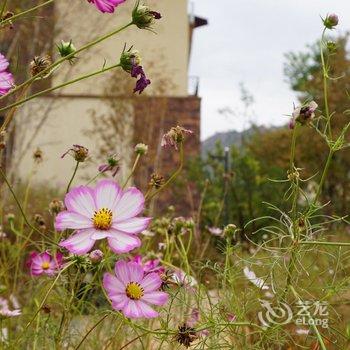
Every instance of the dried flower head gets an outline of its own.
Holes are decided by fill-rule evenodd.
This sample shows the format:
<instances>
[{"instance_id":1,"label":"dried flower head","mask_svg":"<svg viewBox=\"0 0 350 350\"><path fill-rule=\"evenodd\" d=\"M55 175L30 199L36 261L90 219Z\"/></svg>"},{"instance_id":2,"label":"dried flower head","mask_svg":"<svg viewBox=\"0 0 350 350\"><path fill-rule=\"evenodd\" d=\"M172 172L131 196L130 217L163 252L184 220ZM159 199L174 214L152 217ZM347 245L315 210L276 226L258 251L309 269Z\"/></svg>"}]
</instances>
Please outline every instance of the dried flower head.
<instances>
[{"instance_id":1,"label":"dried flower head","mask_svg":"<svg viewBox=\"0 0 350 350\"><path fill-rule=\"evenodd\" d=\"M52 215L56 215L62 211L66 209L65 208L64 204L61 200L57 199L53 199L50 203L49 206L49 210Z\"/></svg>"},{"instance_id":2,"label":"dried flower head","mask_svg":"<svg viewBox=\"0 0 350 350\"><path fill-rule=\"evenodd\" d=\"M153 188L158 189L164 185L165 180L163 176L157 173L153 173L151 176L150 183L149 181L149 186Z\"/></svg>"},{"instance_id":3,"label":"dried flower head","mask_svg":"<svg viewBox=\"0 0 350 350\"><path fill-rule=\"evenodd\" d=\"M339 21L339 19L337 15L333 13L334 14L326 15L328 16L324 19L323 20L324 26L329 29L333 29L334 27L338 25Z\"/></svg>"},{"instance_id":4,"label":"dried flower head","mask_svg":"<svg viewBox=\"0 0 350 350\"><path fill-rule=\"evenodd\" d=\"M34 222L38 225L40 229L45 230L46 228L45 220L44 219L42 215L40 214L35 214L34 218Z\"/></svg>"},{"instance_id":5,"label":"dried flower head","mask_svg":"<svg viewBox=\"0 0 350 350\"><path fill-rule=\"evenodd\" d=\"M184 323L178 327L178 331L176 335L175 336L175 340L180 344L188 348L190 347L192 342L196 340L198 336L195 329L194 328L189 326L188 324Z\"/></svg>"},{"instance_id":6,"label":"dried flower head","mask_svg":"<svg viewBox=\"0 0 350 350\"><path fill-rule=\"evenodd\" d=\"M77 57L73 54L76 52L76 49L71 39L69 42L66 42L62 40L60 44L56 46L59 53L62 58L71 55L68 60L72 65Z\"/></svg>"},{"instance_id":7,"label":"dried flower head","mask_svg":"<svg viewBox=\"0 0 350 350\"><path fill-rule=\"evenodd\" d=\"M30 72L33 77L39 75L41 72L45 71L45 73L41 75L40 74L40 78L45 78L51 73L46 71L47 68L51 66L52 62L51 57L47 54L48 55L40 56L35 56L33 59L30 64Z\"/></svg>"},{"instance_id":8,"label":"dried flower head","mask_svg":"<svg viewBox=\"0 0 350 350\"><path fill-rule=\"evenodd\" d=\"M73 147L67 150L61 157L62 158L63 158L68 154L69 154L78 162L84 162L88 156L89 151L86 147L79 145L73 145Z\"/></svg>"},{"instance_id":9,"label":"dried flower head","mask_svg":"<svg viewBox=\"0 0 350 350\"><path fill-rule=\"evenodd\" d=\"M35 152L33 154L33 158L35 162L35 163L40 164L43 160L43 153L40 148L37 148Z\"/></svg>"},{"instance_id":10,"label":"dried flower head","mask_svg":"<svg viewBox=\"0 0 350 350\"><path fill-rule=\"evenodd\" d=\"M143 143L140 143L135 146L135 153L140 155L144 155L147 154L148 150L148 146L147 145Z\"/></svg>"},{"instance_id":11,"label":"dried flower head","mask_svg":"<svg viewBox=\"0 0 350 350\"><path fill-rule=\"evenodd\" d=\"M151 29L156 20L158 20L162 18L161 14L159 12L153 11L147 6L145 5L140 5L140 2L138 1L134 8L132 12L132 20L134 25L141 29Z\"/></svg>"},{"instance_id":12,"label":"dried flower head","mask_svg":"<svg viewBox=\"0 0 350 350\"><path fill-rule=\"evenodd\" d=\"M180 126L175 126L177 127L173 127L163 136L161 144L162 147L172 147L178 150L178 145L184 142L185 138L186 135L190 135L194 133L193 132Z\"/></svg>"}]
</instances>

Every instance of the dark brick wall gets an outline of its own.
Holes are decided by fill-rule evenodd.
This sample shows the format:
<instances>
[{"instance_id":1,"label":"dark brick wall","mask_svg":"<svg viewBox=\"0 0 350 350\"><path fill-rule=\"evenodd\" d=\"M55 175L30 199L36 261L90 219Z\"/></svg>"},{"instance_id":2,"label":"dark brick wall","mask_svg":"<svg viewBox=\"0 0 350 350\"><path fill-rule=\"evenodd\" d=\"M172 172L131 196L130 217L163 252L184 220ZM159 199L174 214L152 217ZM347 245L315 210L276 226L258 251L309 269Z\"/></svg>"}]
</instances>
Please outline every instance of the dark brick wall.
<instances>
[{"instance_id":1,"label":"dark brick wall","mask_svg":"<svg viewBox=\"0 0 350 350\"><path fill-rule=\"evenodd\" d=\"M160 146L161 139L164 133L174 126L179 125L194 132L192 136L187 137L185 144L185 161L200 154L200 107L201 101L198 97L192 96L180 98L176 97L160 97L136 99L135 104L134 139L135 143L143 142L149 146L149 152L138 169L135 175L135 184L144 190L147 190L149 180L152 173L156 171L162 175L167 179L177 168L179 164L179 155L177 151L173 149L162 149ZM178 214L185 215L190 215L189 210L195 210L198 196L195 192L193 184L187 182L184 176L179 176L176 186L171 186L162 193L154 204L154 210L156 214L162 212L170 205L174 205Z\"/></svg>"}]
</instances>

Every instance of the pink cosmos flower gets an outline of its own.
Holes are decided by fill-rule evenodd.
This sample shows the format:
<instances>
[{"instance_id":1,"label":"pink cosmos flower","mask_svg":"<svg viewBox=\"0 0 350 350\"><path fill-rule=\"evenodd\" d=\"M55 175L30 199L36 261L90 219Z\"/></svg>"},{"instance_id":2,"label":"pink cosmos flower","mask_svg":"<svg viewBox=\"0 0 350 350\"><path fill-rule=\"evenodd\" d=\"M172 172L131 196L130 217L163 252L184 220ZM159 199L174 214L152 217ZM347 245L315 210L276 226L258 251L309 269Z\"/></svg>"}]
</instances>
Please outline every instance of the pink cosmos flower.
<instances>
[{"instance_id":1,"label":"pink cosmos flower","mask_svg":"<svg viewBox=\"0 0 350 350\"><path fill-rule=\"evenodd\" d=\"M5 56L0 53L0 96L3 95L7 94L14 84L14 80L12 74L6 70L8 69L9 63Z\"/></svg>"},{"instance_id":2,"label":"pink cosmos flower","mask_svg":"<svg viewBox=\"0 0 350 350\"><path fill-rule=\"evenodd\" d=\"M60 245L68 250L72 253L79 255L85 254L91 250L96 240L107 238L111 250L116 253L126 253L141 245L141 241L136 235L147 228L150 222L151 218L145 217L136 217L144 210L144 196L139 190L133 187L124 190L114 181L109 179L105 179L98 182L94 189L87 186L82 186L74 188L65 196L65 203L67 210L59 213L56 218L55 223L56 230L61 231L68 229L74 229L75 231L71 237L61 242Z\"/></svg>"},{"instance_id":3,"label":"pink cosmos flower","mask_svg":"<svg viewBox=\"0 0 350 350\"><path fill-rule=\"evenodd\" d=\"M134 262L128 262L121 260L115 264L115 276L109 273L104 273L103 285L112 303L112 307L116 310L121 311L127 318L153 318L158 316L158 313L148 304L159 305L164 305L168 299L168 294L159 290L162 284L162 280L158 274L153 272L151 273L145 274L143 268L138 264Z\"/></svg>"},{"instance_id":4,"label":"pink cosmos flower","mask_svg":"<svg viewBox=\"0 0 350 350\"><path fill-rule=\"evenodd\" d=\"M8 300L4 299L5 298L0 297L0 317L13 317L21 315L21 311L20 309L16 309L10 310Z\"/></svg>"},{"instance_id":5,"label":"pink cosmos flower","mask_svg":"<svg viewBox=\"0 0 350 350\"><path fill-rule=\"evenodd\" d=\"M29 260L28 258L27 265L32 276L38 276L44 274L51 276L55 274L59 269L62 265L63 254L57 252L56 256L52 256L49 252L46 251L42 253L34 252L30 253Z\"/></svg>"},{"instance_id":6,"label":"pink cosmos flower","mask_svg":"<svg viewBox=\"0 0 350 350\"><path fill-rule=\"evenodd\" d=\"M97 9L103 13L113 13L116 7L125 2L127 0L88 0L89 3L93 3L96 7Z\"/></svg>"},{"instance_id":7,"label":"pink cosmos flower","mask_svg":"<svg viewBox=\"0 0 350 350\"><path fill-rule=\"evenodd\" d=\"M153 272L160 274L164 273L165 272L165 268L163 266L159 265L160 261L159 259L152 259L145 262L142 262L142 256L140 255L136 255L133 259L132 261L140 265L143 269L145 274Z\"/></svg>"}]
</instances>

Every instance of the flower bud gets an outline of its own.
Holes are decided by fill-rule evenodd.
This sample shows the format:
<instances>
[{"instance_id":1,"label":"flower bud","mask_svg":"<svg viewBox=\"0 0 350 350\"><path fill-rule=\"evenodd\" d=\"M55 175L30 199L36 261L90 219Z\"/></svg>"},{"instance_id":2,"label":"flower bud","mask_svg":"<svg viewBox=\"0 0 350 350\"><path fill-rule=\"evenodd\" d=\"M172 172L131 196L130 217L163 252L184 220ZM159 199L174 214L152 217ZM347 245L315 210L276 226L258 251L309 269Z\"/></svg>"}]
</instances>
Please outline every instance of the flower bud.
<instances>
[{"instance_id":1,"label":"flower bud","mask_svg":"<svg viewBox=\"0 0 350 350\"><path fill-rule=\"evenodd\" d=\"M143 143L140 143L135 146L135 153L139 155L143 155L147 154L148 150L148 146L147 145Z\"/></svg>"},{"instance_id":2,"label":"flower bud","mask_svg":"<svg viewBox=\"0 0 350 350\"><path fill-rule=\"evenodd\" d=\"M101 250L93 250L91 253L90 251L89 258L92 263L98 263L102 260L104 255L103 254Z\"/></svg>"},{"instance_id":3,"label":"flower bud","mask_svg":"<svg viewBox=\"0 0 350 350\"><path fill-rule=\"evenodd\" d=\"M135 24L138 28L143 29L150 29L156 20L162 19L161 18L161 14L157 12L153 11L150 10L148 6L144 5L140 5L139 1L134 8L132 14L132 18L133 24Z\"/></svg>"},{"instance_id":4,"label":"flower bud","mask_svg":"<svg viewBox=\"0 0 350 350\"><path fill-rule=\"evenodd\" d=\"M50 213L54 215L56 214L56 215L65 209L64 203L61 201L57 199L54 199L50 202L49 207Z\"/></svg>"},{"instance_id":5,"label":"flower bud","mask_svg":"<svg viewBox=\"0 0 350 350\"><path fill-rule=\"evenodd\" d=\"M235 234L237 230L237 226L233 224L230 224L228 225L224 228L223 233L225 237L234 237Z\"/></svg>"},{"instance_id":6,"label":"flower bud","mask_svg":"<svg viewBox=\"0 0 350 350\"><path fill-rule=\"evenodd\" d=\"M60 44L61 45L57 45L57 48L61 57L63 58L72 54L77 51L71 40L68 42L66 42L62 40ZM73 55L68 59L71 64L72 64L74 59L76 59L76 56Z\"/></svg>"},{"instance_id":7,"label":"flower bud","mask_svg":"<svg viewBox=\"0 0 350 350\"><path fill-rule=\"evenodd\" d=\"M336 52L337 50L337 43L336 43L332 41L328 41L326 44L327 49L330 54L332 54Z\"/></svg>"},{"instance_id":8,"label":"flower bud","mask_svg":"<svg viewBox=\"0 0 350 350\"><path fill-rule=\"evenodd\" d=\"M141 57L138 50L134 50L133 51L131 47L130 49L126 51L124 50L121 55L120 60L120 64L124 71L125 70L127 72L131 72L131 71L134 66L136 66L140 65L141 61Z\"/></svg>"},{"instance_id":9,"label":"flower bud","mask_svg":"<svg viewBox=\"0 0 350 350\"><path fill-rule=\"evenodd\" d=\"M338 25L339 21L339 19L337 15L333 13L334 14L327 15L327 16L323 21L325 27L329 29L333 29L334 27Z\"/></svg>"},{"instance_id":10,"label":"flower bud","mask_svg":"<svg viewBox=\"0 0 350 350\"><path fill-rule=\"evenodd\" d=\"M5 219L9 222L13 221L11 222L13 222L15 218L15 214L13 213L8 213L5 217Z\"/></svg>"},{"instance_id":11,"label":"flower bud","mask_svg":"<svg viewBox=\"0 0 350 350\"><path fill-rule=\"evenodd\" d=\"M33 60L31 61L30 66L30 72L33 77L39 74L48 68L52 63L51 58L49 55L44 55L46 56L35 56ZM42 75L39 77L43 78L47 77L50 73L51 72L44 72L46 73Z\"/></svg>"}]
</instances>

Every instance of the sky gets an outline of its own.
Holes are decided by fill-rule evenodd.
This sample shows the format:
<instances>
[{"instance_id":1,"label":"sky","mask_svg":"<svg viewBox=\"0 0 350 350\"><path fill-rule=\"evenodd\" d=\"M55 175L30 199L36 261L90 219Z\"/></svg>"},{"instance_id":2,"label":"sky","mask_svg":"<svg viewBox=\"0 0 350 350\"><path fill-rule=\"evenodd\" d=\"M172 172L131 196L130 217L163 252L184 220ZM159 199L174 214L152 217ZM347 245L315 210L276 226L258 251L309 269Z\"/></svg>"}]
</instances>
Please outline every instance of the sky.
<instances>
[{"instance_id":1,"label":"sky","mask_svg":"<svg viewBox=\"0 0 350 350\"><path fill-rule=\"evenodd\" d=\"M341 22L335 32L342 33L350 30L350 0L191 0L195 15L209 19L209 26L195 29L190 66L190 76L199 76L200 82L199 94L202 99L201 139L205 139L213 134L230 130L241 130L250 125L248 121L238 115L228 118L219 113L219 109L227 107L237 111L242 111L239 86L241 82L254 98L254 122L259 125L280 125L286 123L293 108L293 104L298 102L296 93L291 90L283 73L284 55L289 52L305 51L306 45L316 42L320 37L323 29L320 16L324 17L328 13L337 13Z\"/></svg>"}]
</instances>

